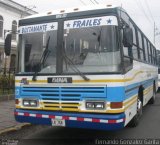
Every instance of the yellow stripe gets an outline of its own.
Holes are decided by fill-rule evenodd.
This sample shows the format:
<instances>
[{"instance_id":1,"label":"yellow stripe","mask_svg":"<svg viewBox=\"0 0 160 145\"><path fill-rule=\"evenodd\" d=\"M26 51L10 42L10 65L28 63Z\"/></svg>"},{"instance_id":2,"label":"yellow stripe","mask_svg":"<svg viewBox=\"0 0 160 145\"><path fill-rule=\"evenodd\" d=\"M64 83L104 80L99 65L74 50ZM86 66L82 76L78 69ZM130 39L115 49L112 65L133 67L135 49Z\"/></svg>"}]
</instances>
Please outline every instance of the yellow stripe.
<instances>
[{"instance_id":1,"label":"yellow stripe","mask_svg":"<svg viewBox=\"0 0 160 145\"><path fill-rule=\"evenodd\" d=\"M80 112L88 112L92 113L90 112L95 113L121 113L126 111L124 110L126 110L131 106L137 101L137 97L138 97L137 95L135 96L130 100L126 102L123 103L124 107L124 108L119 109L115 109L103 111L102 109L102 111L98 110L100 111L96 110L95 111L93 110L81 110L77 108L56 108L52 107L38 108L23 108L19 106L16 106L17 109L20 109L18 108L29 110L29 109L38 110L48 110L61 111L65 111ZM70 106L75 107L79 105L68 104L64 104L61 106L65 106L68 107ZM55 104L52 106L56 106L58 107L62 105L59 104ZM109 107L109 104L107 104L107 107ZM43 102L40 103L43 104ZM80 103L79 106L81 105ZM50 103L49 105L51 105Z\"/></svg>"},{"instance_id":2,"label":"yellow stripe","mask_svg":"<svg viewBox=\"0 0 160 145\"><path fill-rule=\"evenodd\" d=\"M75 109L65 108L60 109L63 111L71 111L76 112L74 111L80 112L80 110L79 109Z\"/></svg>"},{"instance_id":3,"label":"yellow stripe","mask_svg":"<svg viewBox=\"0 0 160 145\"><path fill-rule=\"evenodd\" d=\"M125 109L121 108L123 109L113 110L107 110L106 113L121 113L125 111Z\"/></svg>"},{"instance_id":4,"label":"yellow stripe","mask_svg":"<svg viewBox=\"0 0 160 145\"><path fill-rule=\"evenodd\" d=\"M114 79L100 80L91 80L87 82L89 82L97 83L100 82L126 82L134 80L136 76L144 72L142 71L140 71L136 73L132 78L124 79ZM85 80L73 80L73 83L79 83L86 82Z\"/></svg>"},{"instance_id":5,"label":"yellow stripe","mask_svg":"<svg viewBox=\"0 0 160 145\"><path fill-rule=\"evenodd\" d=\"M144 95L147 95L149 92L153 90L153 86L150 87L144 91ZM145 96L145 97L146 97L147 96Z\"/></svg>"},{"instance_id":6,"label":"yellow stripe","mask_svg":"<svg viewBox=\"0 0 160 145\"><path fill-rule=\"evenodd\" d=\"M62 106L71 107L69 106L73 107L77 107L82 105L80 104L75 105L77 104L62 104L60 106L64 107Z\"/></svg>"},{"instance_id":7,"label":"yellow stripe","mask_svg":"<svg viewBox=\"0 0 160 145\"><path fill-rule=\"evenodd\" d=\"M125 106L134 100L137 99L138 96L137 95L135 96L130 100L123 103L124 107Z\"/></svg>"},{"instance_id":8,"label":"yellow stripe","mask_svg":"<svg viewBox=\"0 0 160 145\"><path fill-rule=\"evenodd\" d=\"M47 80L39 80L35 81L29 80L28 79L29 83L47 83ZM20 83L21 80L15 80L15 83Z\"/></svg>"},{"instance_id":9,"label":"yellow stripe","mask_svg":"<svg viewBox=\"0 0 160 145\"><path fill-rule=\"evenodd\" d=\"M115 82L128 82L134 80L136 77L138 75L144 72L142 71L138 71L140 72L135 73L133 77L126 79L110 79L96 80L84 81L86 80L73 80L73 83L87 83L85 82L92 83L100 83ZM47 80L39 80L35 81L29 80L29 83L47 83ZM15 80L16 83L20 83L20 80Z\"/></svg>"},{"instance_id":10,"label":"yellow stripe","mask_svg":"<svg viewBox=\"0 0 160 145\"><path fill-rule=\"evenodd\" d=\"M48 104L42 103L43 106L58 106L59 108L60 106L64 107L62 106L67 107L77 107L82 105L80 104L75 105L77 104ZM49 107L47 107L47 108L48 108Z\"/></svg>"},{"instance_id":11,"label":"yellow stripe","mask_svg":"<svg viewBox=\"0 0 160 145\"><path fill-rule=\"evenodd\" d=\"M136 100L134 101L129 105L125 107L125 111L126 110L136 102L138 101Z\"/></svg>"},{"instance_id":12,"label":"yellow stripe","mask_svg":"<svg viewBox=\"0 0 160 145\"><path fill-rule=\"evenodd\" d=\"M124 107L124 108L119 109L115 109L103 111L102 109L102 111L98 110L82 110L75 108L56 108L52 107L38 108L25 108L18 106L16 106L17 109L21 108L22 109L31 110L29 109L36 110L50 110L54 111L52 110L57 111L65 111L80 112L84 112L88 113L86 112L95 113L121 113L125 111L127 109L137 101L137 96L134 97L134 98L124 103L124 105L130 104L129 105ZM56 105L58 105L57 103Z\"/></svg>"},{"instance_id":13,"label":"yellow stripe","mask_svg":"<svg viewBox=\"0 0 160 145\"><path fill-rule=\"evenodd\" d=\"M43 110L43 108L29 108L16 106L16 109L20 109L29 110Z\"/></svg>"},{"instance_id":14,"label":"yellow stripe","mask_svg":"<svg viewBox=\"0 0 160 145\"><path fill-rule=\"evenodd\" d=\"M124 108L115 110L107 110L107 113L121 113L126 111L124 110L126 110L131 106L137 101L137 96L134 97L134 98L124 103L122 104L124 104Z\"/></svg>"},{"instance_id":15,"label":"yellow stripe","mask_svg":"<svg viewBox=\"0 0 160 145\"><path fill-rule=\"evenodd\" d=\"M44 108L46 108L45 106L51 106L51 107L54 107L55 106L55 107L59 107L60 106L60 104L44 104L42 103L43 106L44 106ZM48 108L48 107L47 108Z\"/></svg>"}]
</instances>

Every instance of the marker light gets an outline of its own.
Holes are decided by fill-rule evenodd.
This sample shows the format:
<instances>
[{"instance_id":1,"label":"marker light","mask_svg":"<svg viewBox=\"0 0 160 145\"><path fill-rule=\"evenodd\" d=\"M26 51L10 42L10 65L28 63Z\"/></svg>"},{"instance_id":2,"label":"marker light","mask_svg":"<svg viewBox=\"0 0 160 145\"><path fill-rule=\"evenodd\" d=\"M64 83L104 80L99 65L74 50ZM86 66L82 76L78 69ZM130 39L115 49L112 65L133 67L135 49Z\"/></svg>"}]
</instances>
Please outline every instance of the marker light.
<instances>
[{"instance_id":1,"label":"marker light","mask_svg":"<svg viewBox=\"0 0 160 145\"><path fill-rule=\"evenodd\" d=\"M16 99L15 102L16 106L17 105L20 103L19 99Z\"/></svg>"},{"instance_id":2,"label":"marker light","mask_svg":"<svg viewBox=\"0 0 160 145\"><path fill-rule=\"evenodd\" d=\"M60 13L64 13L65 11L66 10L61 10Z\"/></svg>"},{"instance_id":3,"label":"marker light","mask_svg":"<svg viewBox=\"0 0 160 145\"><path fill-rule=\"evenodd\" d=\"M121 102L111 102L110 107L113 109L122 108L123 107L123 103Z\"/></svg>"},{"instance_id":4,"label":"marker light","mask_svg":"<svg viewBox=\"0 0 160 145\"><path fill-rule=\"evenodd\" d=\"M51 15L52 13L53 12L48 12L47 15Z\"/></svg>"},{"instance_id":5,"label":"marker light","mask_svg":"<svg viewBox=\"0 0 160 145\"><path fill-rule=\"evenodd\" d=\"M86 109L97 110L101 110L105 109L105 102L97 102L87 101L86 104Z\"/></svg>"},{"instance_id":6,"label":"marker light","mask_svg":"<svg viewBox=\"0 0 160 145\"><path fill-rule=\"evenodd\" d=\"M107 7L112 7L112 5L110 4L108 4Z\"/></svg>"},{"instance_id":7,"label":"marker light","mask_svg":"<svg viewBox=\"0 0 160 145\"><path fill-rule=\"evenodd\" d=\"M22 78L20 82L21 83L25 85L28 85L29 84L29 80L28 82L27 78Z\"/></svg>"},{"instance_id":8,"label":"marker light","mask_svg":"<svg viewBox=\"0 0 160 145\"><path fill-rule=\"evenodd\" d=\"M80 8L75 8L74 11L78 11L79 9Z\"/></svg>"}]
</instances>

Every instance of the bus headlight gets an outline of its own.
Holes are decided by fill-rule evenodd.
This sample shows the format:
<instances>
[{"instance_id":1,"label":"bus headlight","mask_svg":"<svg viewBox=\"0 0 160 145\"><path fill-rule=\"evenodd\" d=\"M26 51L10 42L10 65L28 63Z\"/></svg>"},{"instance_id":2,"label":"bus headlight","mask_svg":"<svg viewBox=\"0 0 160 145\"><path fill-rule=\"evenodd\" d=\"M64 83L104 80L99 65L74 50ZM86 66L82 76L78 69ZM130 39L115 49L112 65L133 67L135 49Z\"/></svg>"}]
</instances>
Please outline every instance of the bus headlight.
<instances>
[{"instance_id":1,"label":"bus headlight","mask_svg":"<svg viewBox=\"0 0 160 145\"><path fill-rule=\"evenodd\" d=\"M86 109L97 110L104 110L105 108L105 102L97 102L87 101L86 104Z\"/></svg>"},{"instance_id":2,"label":"bus headlight","mask_svg":"<svg viewBox=\"0 0 160 145\"><path fill-rule=\"evenodd\" d=\"M39 103L37 99L23 99L23 106L28 107L38 107Z\"/></svg>"}]
</instances>

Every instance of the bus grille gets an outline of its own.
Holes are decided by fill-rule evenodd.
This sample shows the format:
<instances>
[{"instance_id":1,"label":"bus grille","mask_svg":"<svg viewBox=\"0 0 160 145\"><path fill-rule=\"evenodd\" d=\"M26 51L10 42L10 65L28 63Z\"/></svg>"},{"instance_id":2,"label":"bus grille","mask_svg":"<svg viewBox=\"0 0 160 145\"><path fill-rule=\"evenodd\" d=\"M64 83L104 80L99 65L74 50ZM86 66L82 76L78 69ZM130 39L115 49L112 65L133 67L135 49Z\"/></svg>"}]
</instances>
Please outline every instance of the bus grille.
<instances>
[{"instance_id":1,"label":"bus grille","mask_svg":"<svg viewBox=\"0 0 160 145\"><path fill-rule=\"evenodd\" d=\"M99 99L103 99L103 101L106 97L106 91L105 87L23 87L21 91L21 95L24 96L40 96L41 104L43 106L43 110L48 110L67 111L74 111L78 112L79 111L82 104L80 103L85 99L92 100Z\"/></svg>"}]
</instances>

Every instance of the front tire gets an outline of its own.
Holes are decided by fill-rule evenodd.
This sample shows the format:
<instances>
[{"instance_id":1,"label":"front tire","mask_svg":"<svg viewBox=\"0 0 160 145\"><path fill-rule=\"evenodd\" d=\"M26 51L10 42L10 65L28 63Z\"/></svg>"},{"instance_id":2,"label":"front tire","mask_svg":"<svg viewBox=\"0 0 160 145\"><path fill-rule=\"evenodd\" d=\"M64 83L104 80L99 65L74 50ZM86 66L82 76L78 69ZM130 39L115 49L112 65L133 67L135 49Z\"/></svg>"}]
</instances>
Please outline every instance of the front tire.
<instances>
[{"instance_id":1,"label":"front tire","mask_svg":"<svg viewBox=\"0 0 160 145\"><path fill-rule=\"evenodd\" d=\"M130 127L134 127L138 126L138 125L140 121L140 117L141 119L143 106L141 99L140 101L140 97L138 97L137 104L137 113L130 122L128 126Z\"/></svg>"}]
</instances>

